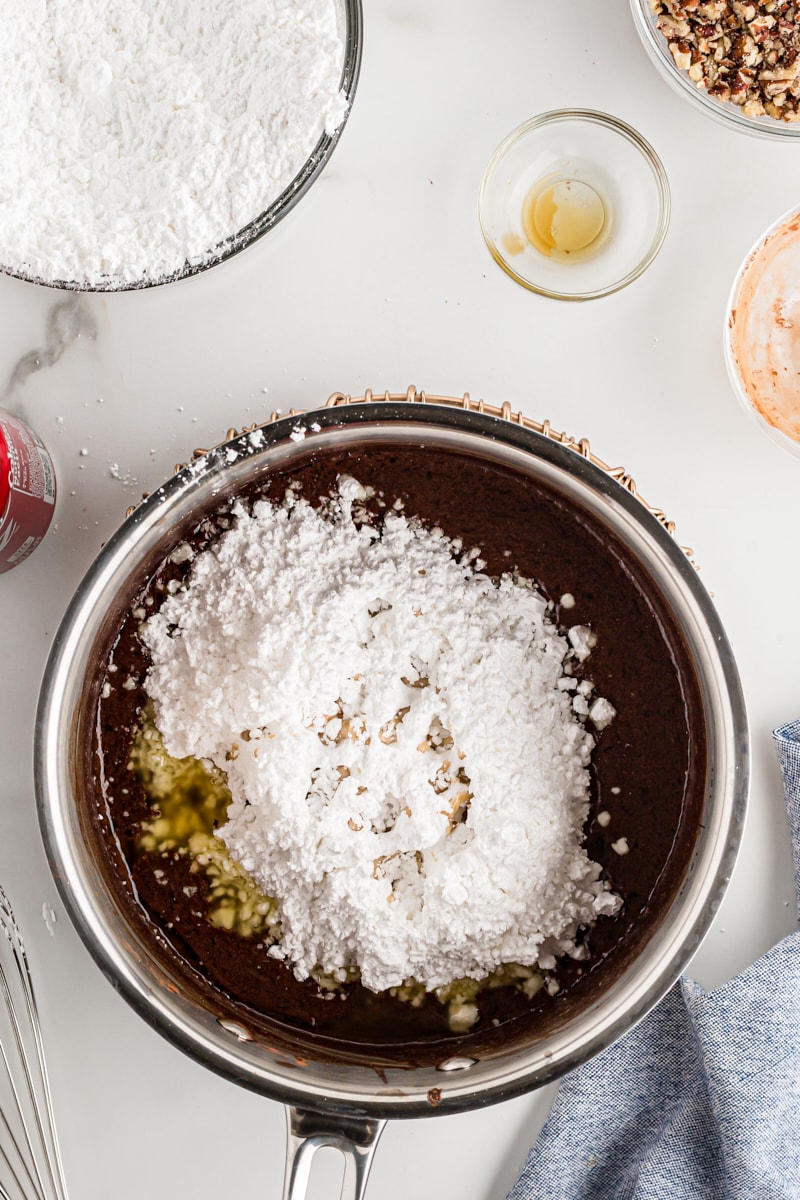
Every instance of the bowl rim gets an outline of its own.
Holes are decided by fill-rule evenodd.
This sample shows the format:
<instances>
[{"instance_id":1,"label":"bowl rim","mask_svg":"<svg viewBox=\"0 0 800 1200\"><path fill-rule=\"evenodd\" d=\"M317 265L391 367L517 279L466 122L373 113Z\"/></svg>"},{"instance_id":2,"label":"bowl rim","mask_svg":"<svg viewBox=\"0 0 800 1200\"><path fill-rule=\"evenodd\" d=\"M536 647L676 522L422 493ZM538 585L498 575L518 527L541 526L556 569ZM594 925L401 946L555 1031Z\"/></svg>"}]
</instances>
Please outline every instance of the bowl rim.
<instances>
[{"instance_id":1,"label":"bowl rim","mask_svg":"<svg viewBox=\"0 0 800 1200\"><path fill-rule=\"evenodd\" d=\"M641 276L658 255L668 232L671 214L671 191L667 174L660 158L648 140L626 121L600 110L585 108L560 108L546 111L526 120L506 135L496 147L484 168L478 195L478 217L483 238L493 259L509 277L527 290L547 298L571 302L583 302L615 294ZM622 137L636 148L651 171L658 192L659 213L650 245L638 263L621 277L607 285L581 292L552 288L532 281L515 270L512 263L500 251L490 229L486 210L488 189L494 173L508 150L517 142L535 130L567 121L584 122L601 126Z\"/></svg>"},{"instance_id":2,"label":"bowl rim","mask_svg":"<svg viewBox=\"0 0 800 1200\"><path fill-rule=\"evenodd\" d=\"M246 225L207 250L201 261L187 262L171 274L155 278L145 277L132 281L108 280L89 285L80 281L44 280L11 266L0 265L0 273L27 283L59 291L108 294L147 291L195 277L241 253L260 239L278 224L304 196L327 165L339 141L351 113L360 74L363 44L363 19L362 0L340 0L344 23L344 50L340 89L346 101L346 108L339 125L332 131L324 130L302 167L282 192L260 213Z\"/></svg>"},{"instance_id":3,"label":"bowl rim","mask_svg":"<svg viewBox=\"0 0 800 1200\"><path fill-rule=\"evenodd\" d=\"M737 308L737 299L745 277L761 251L772 238L780 233L784 226L800 217L800 204L795 204L780 215L752 244L742 261L733 279L725 308L723 330L723 354L728 377L732 388L743 409L774 445L778 445L787 453L796 459L800 454L800 442L794 440L772 425L755 407L744 385L736 358L734 333L736 325L734 315Z\"/></svg>"},{"instance_id":4,"label":"bowl rim","mask_svg":"<svg viewBox=\"0 0 800 1200\"><path fill-rule=\"evenodd\" d=\"M263 446L255 447L249 431L183 469L134 510L103 548L73 597L55 637L41 689L35 729L34 774L40 826L51 869L68 912L88 950L111 982L152 1027L207 1068L248 1088L288 1103L362 1116L411 1117L464 1110L509 1098L550 1081L608 1046L648 1013L676 980L710 926L730 876L743 830L749 777L748 730L743 694L731 649L711 601L688 558L654 514L616 480L572 448L510 421L469 410L452 410L438 404L372 401L288 416L263 429ZM710 765L709 793L716 797L702 825L694 857L668 916L684 897L686 928L663 935L665 944L655 966L651 960L663 929L645 946L642 958L650 968L632 981L623 973L623 1009L614 987L571 1023L554 1050L545 1048L553 1040L468 1064L471 1070L389 1069L378 1078L370 1068L324 1070L317 1064L263 1063L245 1041L221 1032L215 1018L207 1012L205 1022L182 1007L181 999L138 967L131 947L109 933L64 829L69 807L65 753L71 737L70 714L62 711L69 688L70 656L96 638L88 620L105 587L130 566L129 541L139 542L175 507L216 482L223 471L244 476L252 458L279 448L288 455L295 451L298 425L309 437L322 438L343 427L356 436L376 428L386 440L402 426L411 427L415 436L465 432L473 445L490 447L495 456L508 450L535 459L561 480L564 469L576 489L594 488L600 508L618 510L624 523L674 576L675 588L687 596L687 619L699 621L706 652L712 657L718 716L725 728L720 763ZM227 460L233 450L240 457L232 464Z\"/></svg>"},{"instance_id":5,"label":"bowl rim","mask_svg":"<svg viewBox=\"0 0 800 1200\"><path fill-rule=\"evenodd\" d=\"M752 136L770 139L780 138L789 139L800 137L800 121L794 123L782 122L766 115L758 117L746 117L733 102L714 99L692 82L685 73L677 68L669 51L667 41L657 28L656 17L651 8L649 0L630 0L630 5L639 37L650 58L659 69L666 82L678 93L694 104L695 108L730 129L734 129Z\"/></svg>"}]
</instances>

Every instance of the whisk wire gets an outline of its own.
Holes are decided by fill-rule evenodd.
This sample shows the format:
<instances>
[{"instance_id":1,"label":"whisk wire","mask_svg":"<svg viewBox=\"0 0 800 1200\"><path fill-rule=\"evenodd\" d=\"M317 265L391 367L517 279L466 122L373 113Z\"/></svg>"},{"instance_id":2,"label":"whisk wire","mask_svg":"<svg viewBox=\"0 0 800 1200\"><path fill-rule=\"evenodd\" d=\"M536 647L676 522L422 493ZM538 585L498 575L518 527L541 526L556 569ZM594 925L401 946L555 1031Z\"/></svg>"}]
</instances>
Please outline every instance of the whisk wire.
<instances>
[{"instance_id":1,"label":"whisk wire","mask_svg":"<svg viewBox=\"0 0 800 1200\"><path fill-rule=\"evenodd\" d=\"M5 1104L0 1106L0 1172L7 1175L0 1182L0 1200L52 1200L68 1200L60 1151L56 1134L51 1091L45 1060L40 1021L28 959L17 923L6 893L0 885L0 927L4 936L0 938L0 983L5 1011L0 1006L0 1057L5 1074Z\"/></svg>"},{"instance_id":2,"label":"whisk wire","mask_svg":"<svg viewBox=\"0 0 800 1200\"><path fill-rule=\"evenodd\" d=\"M41 1180L35 1180L28 1165L18 1145L13 1131L3 1111L0 1109L0 1121L2 1125L5 1137L0 1146L0 1158L4 1164L9 1177L14 1183L16 1189L15 1194L25 1198L32 1194L35 1200L42 1200L42 1191L40 1185ZM28 1182L27 1188L21 1181L9 1154L9 1149L21 1167ZM0 1200L5 1200L7 1193L0 1183Z\"/></svg>"}]
</instances>

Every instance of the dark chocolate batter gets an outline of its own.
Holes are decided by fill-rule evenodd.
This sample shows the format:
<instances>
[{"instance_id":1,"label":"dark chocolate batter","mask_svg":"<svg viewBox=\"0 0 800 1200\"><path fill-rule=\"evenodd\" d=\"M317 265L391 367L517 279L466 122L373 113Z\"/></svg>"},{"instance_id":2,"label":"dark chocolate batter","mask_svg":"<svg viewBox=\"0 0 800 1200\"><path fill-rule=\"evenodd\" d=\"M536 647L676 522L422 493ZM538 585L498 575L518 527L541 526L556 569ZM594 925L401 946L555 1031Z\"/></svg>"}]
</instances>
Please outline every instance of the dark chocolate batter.
<instances>
[{"instance_id":1,"label":"dark chocolate batter","mask_svg":"<svg viewBox=\"0 0 800 1200\"><path fill-rule=\"evenodd\" d=\"M155 958L206 1008L274 1041L298 1031L316 1041L321 1057L359 1059L376 1065L433 1063L456 1053L483 1054L539 1035L613 981L651 933L664 906L678 889L691 855L706 788L706 752L701 701L695 674L680 631L649 577L610 531L568 499L523 475L448 449L379 445L367 451L322 450L289 471L274 470L249 487L246 503L262 496L279 501L292 481L312 503L333 491L338 474L346 473L375 488L388 504L401 497L407 514L481 549L488 573L499 575L513 569L536 581L565 625L588 624L599 637L586 668L598 692L612 702L618 715L599 735L593 756L591 812L586 827L586 848L625 903L619 914L601 919L585 933L586 961L561 960L556 971L561 991L554 997L543 991L530 1000L511 987L488 989L479 996L480 1020L467 1035L451 1033L446 1010L432 995L418 1008L354 984L333 995L295 978L287 964L268 958L259 940L214 927L203 914L204 875L190 872L190 860L176 855L169 862L138 849L141 824L152 816L147 796L128 767L131 740L147 700L142 684L149 664L132 610L143 604L152 613L170 580L188 575L192 563L163 562L139 587L100 648L101 672L92 682L94 742L89 770L87 831L97 848L101 868L132 924L150 940ZM216 515L206 515L187 537L200 550L221 533ZM107 699L100 696L108 662L115 666L114 681L131 676L133 688L114 687ZM624 835L630 852L620 856L610 845ZM568 592L576 606L560 614L559 599ZM607 828L595 820L602 809L613 815Z\"/></svg>"}]
</instances>

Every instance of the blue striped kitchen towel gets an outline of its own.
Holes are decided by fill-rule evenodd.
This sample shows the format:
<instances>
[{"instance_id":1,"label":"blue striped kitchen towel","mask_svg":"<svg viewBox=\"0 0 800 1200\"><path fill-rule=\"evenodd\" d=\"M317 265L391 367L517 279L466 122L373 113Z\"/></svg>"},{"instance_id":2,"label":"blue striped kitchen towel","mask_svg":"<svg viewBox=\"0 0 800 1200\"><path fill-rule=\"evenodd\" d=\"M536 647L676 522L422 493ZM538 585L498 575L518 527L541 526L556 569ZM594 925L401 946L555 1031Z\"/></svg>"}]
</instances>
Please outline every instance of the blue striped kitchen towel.
<instances>
[{"instance_id":1,"label":"blue striped kitchen towel","mask_svg":"<svg viewBox=\"0 0 800 1200\"><path fill-rule=\"evenodd\" d=\"M549 1117L508 1200L800 1200L800 935L799 931L785 938L750 968L720 989L708 992L683 977L648 1017L615 1045L563 1079ZM800 719L775 730L773 735L784 782L800 908Z\"/></svg>"}]
</instances>

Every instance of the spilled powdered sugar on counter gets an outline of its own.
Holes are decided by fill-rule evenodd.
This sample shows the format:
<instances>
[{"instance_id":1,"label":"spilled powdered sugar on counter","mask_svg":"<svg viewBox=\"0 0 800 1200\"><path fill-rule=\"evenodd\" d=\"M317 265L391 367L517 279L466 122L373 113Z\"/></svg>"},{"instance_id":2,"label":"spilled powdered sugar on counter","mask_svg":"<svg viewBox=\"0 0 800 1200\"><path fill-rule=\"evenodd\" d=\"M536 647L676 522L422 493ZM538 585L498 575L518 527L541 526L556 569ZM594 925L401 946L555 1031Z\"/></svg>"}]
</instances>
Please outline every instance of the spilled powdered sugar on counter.
<instances>
[{"instance_id":1,"label":"spilled powdered sugar on counter","mask_svg":"<svg viewBox=\"0 0 800 1200\"><path fill-rule=\"evenodd\" d=\"M357 967L365 987L378 991L414 980L433 990L461 978L481 979L506 962L551 969L559 955L583 956L577 930L620 906L582 845L594 738L584 722L595 709L598 727L613 718L613 707L571 676L572 665L589 656L594 637L584 626L560 633L546 600L529 581L485 576L479 555L391 509L377 527L365 519L364 491L355 480L342 478L337 498L317 509L290 492L283 505L257 501L250 512L237 505L231 529L195 559L187 580L141 628L152 662L146 685L169 754L209 760L225 772L233 799L220 835L237 861L280 906L281 940L269 953L288 959L300 979L320 970L339 979Z\"/></svg>"},{"instance_id":2,"label":"spilled powdered sugar on counter","mask_svg":"<svg viewBox=\"0 0 800 1200\"><path fill-rule=\"evenodd\" d=\"M261 0L230 4L209 0L136 0L0 0L0 74L4 81L0 131L0 264L47 282L57 280L94 285L157 280L207 259L212 251L252 222L287 188L316 147L322 133L337 130L347 110L340 88L344 54L336 0Z\"/></svg>"}]
</instances>

